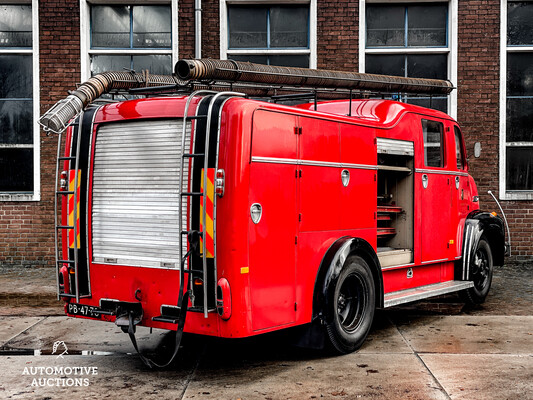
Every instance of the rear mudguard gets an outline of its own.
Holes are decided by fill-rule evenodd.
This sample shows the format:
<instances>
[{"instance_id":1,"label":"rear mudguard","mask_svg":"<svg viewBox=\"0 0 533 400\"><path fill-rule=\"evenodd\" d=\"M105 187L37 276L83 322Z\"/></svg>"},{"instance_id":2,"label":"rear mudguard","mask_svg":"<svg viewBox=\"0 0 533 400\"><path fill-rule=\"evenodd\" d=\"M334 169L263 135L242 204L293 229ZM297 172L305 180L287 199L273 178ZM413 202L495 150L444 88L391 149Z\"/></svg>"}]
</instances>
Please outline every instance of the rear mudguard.
<instances>
[{"instance_id":1,"label":"rear mudguard","mask_svg":"<svg viewBox=\"0 0 533 400\"><path fill-rule=\"evenodd\" d=\"M363 258L367 263L371 269L375 284L376 296L376 307L383 307L383 280L379 261L375 252L371 245L366 241L360 238L342 237L332 244L326 253L321 263L315 284L313 303L313 320L319 319L324 323L330 323L333 319L332 309L333 292L330 288L334 288L347 258L351 255L357 255Z\"/></svg>"},{"instance_id":2,"label":"rear mudguard","mask_svg":"<svg viewBox=\"0 0 533 400\"><path fill-rule=\"evenodd\" d=\"M311 323L299 328L299 335L293 344L304 347L320 349L324 347L326 341L323 326L333 320L333 308L331 304L333 300L333 290L347 258L351 255L357 255L363 258L367 263L371 269L375 284L376 296L376 307L383 308L383 281L380 264L376 254L371 245L363 239L350 237L343 237L334 242L327 251L320 265L315 283L313 302L313 315Z\"/></svg>"},{"instance_id":3,"label":"rear mudguard","mask_svg":"<svg viewBox=\"0 0 533 400\"><path fill-rule=\"evenodd\" d=\"M456 279L461 280L470 280L470 266L479 242L482 236L485 236L490 246L493 258L494 265L503 265L505 254L505 242L504 225L501 218L490 213L477 210L468 215L465 224L462 256L462 262L457 264L456 275Z\"/></svg>"}]
</instances>

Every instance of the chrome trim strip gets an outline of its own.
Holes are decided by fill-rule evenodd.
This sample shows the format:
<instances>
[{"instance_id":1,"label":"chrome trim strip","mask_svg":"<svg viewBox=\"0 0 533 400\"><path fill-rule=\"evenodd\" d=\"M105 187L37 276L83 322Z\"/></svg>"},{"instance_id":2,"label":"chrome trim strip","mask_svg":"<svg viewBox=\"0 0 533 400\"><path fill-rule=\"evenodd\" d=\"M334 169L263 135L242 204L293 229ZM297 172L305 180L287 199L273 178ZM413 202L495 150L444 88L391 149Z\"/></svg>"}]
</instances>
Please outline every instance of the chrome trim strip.
<instances>
[{"instance_id":1,"label":"chrome trim strip","mask_svg":"<svg viewBox=\"0 0 533 400\"><path fill-rule=\"evenodd\" d=\"M426 264L442 262L447 261L451 261L447 258L443 258L445 259L440 259L428 261L424 261L420 263L422 264Z\"/></svg>"},{"instance_id":2,"label":"chrome trim strip","mask_svg":"<svg viewBox=\"0 0 533 400\"><path fill-rule=\"evenodd\" d=\"M386 267L382 267L381 270L383 271L397 269L406 268L410 267L415 266L415 263L408 263L410 264L395 265Z\"/></svg>"},{"instance_id":3,"label":"chrome trim strip","mask_svg":"<svg viewBox=\"0 0 533 400\"><path fill-rule=\"evenodd\" d=\"M342 163L308 160L282 158L268 157L252 156L252 162L256 162L278 164L302 165L309 166L320 166L325 167L344 168L359 169L376 170L379 168L373 165L361 164Z\"/></svg>"},{"instance_id":4,"label":"chrome trim strip","mask_svg":"<svg viewBox=\"0 0 533 400\"><path fill-rule=\"evenodd\" d=\"M468 176L468 173L462 172L453 171L441 170L435 170L419 168L415 168L415 172L419 173L432 174L448 175L455 176Z\"/></svg>"}]
</instances>

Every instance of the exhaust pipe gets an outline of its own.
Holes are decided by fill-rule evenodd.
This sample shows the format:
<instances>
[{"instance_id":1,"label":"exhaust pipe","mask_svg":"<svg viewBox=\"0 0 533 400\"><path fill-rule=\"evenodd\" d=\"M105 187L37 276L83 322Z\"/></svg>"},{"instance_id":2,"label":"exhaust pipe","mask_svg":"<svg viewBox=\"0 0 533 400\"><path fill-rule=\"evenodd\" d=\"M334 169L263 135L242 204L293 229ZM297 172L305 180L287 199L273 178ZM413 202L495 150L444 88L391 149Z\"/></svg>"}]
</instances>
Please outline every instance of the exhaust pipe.
<instances>
[{"instance_id":1,"label":"exhaust pipe","mask_svg":"<svg viewBox=\"0 0 533 400\"><path fill-rule=\"evenodd\" d=\"M175 64L175 75L184 80L205 80L259 83L266 84L276 84L315 88L336 88L375 91L394 93L412 93L434 95L445 95L450 93L454 88L450 81L430 79L414 78L324 70L317 70L301 68L273 66L228 60L204 59L182 59Z\"/></svg>"}]
</instances>

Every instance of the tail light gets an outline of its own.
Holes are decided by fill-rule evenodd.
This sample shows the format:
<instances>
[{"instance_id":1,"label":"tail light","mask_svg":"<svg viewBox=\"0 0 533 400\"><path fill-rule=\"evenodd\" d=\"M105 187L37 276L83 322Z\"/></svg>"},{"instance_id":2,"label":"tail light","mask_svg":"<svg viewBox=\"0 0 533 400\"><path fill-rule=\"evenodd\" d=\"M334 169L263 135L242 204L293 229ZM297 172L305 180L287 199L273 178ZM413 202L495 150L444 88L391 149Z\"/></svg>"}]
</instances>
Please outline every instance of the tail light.
<instances>
[{"instance_id":1,"label":"tail light","mask_svg":"<svg viewBox=\"0 0 533 400\"><path fill-rule=\"evenodd\" d=\"M220 197L224 196L225 186L225 173L223 169L219 169L216 171L215 188L215 193Z\"/></svg>"},{"instance_id":2,"label":"tail light","mask_svg":"<svg viewBox=\"0 0 533 400\"><path fill-rule=\"evenodd\" d=\"M60 175L60 189L65 190L67 190L68 186L68 178L67 180L68 175L67 171L62 171Z\"/></svg>"}]
</instances>

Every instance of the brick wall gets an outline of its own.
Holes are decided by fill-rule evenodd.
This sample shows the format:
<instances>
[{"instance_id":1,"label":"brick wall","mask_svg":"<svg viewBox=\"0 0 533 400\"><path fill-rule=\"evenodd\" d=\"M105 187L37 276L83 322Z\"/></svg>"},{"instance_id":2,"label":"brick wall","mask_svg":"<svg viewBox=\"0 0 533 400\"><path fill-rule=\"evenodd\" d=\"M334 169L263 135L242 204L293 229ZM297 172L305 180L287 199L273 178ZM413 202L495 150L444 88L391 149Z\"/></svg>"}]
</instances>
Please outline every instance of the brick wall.
<instances>
[{"instance_id":1,"label":"brick wall","mask_svg":"<svg viewBox=\"0 0 533 400\"><path fill-rule=\"evenodd\" d=\"M220 58L220 36L219 13L219 2L210 2L204 1L202 4L202 58ZM178 19L179 33L179 58L194 58L195 38L195 27L194 0L185 0L179 2L179 15Z\"/></svg>"},{"instance_id":2,"label":"brick wall","mask_svg":"<svg viewBox=\"0 0 533 400\"><path fill-rule=\"evenodd\" d=\"M481 208L495 211L496 207L486 191L498 192L499 138L499 2L495 0L466 0L459 2L458 119L463 129L469 156L470 171L477 183L481 197ZM41 178L42 202L0 202L0 266L53 266L53 214L56 138L41 134ZM45 111L58 100L64 97L66 90L73 88L80 78L79 39L79 1L44 0L40 2L40 60L41 112ZM318 68L358 71L358 1L341 0L337 1L317 1L317 38ZM531 259L533 255L533 201L502 202L511 226L515 259ZM220 53L219 2L203 2L202 18L202 57L218 58ZM179 57L194 57L194 0L179 1ZM474 143L480 141L483 149L480 158L473 158Z\"/></svg>"},{"instance_id":3,"label":"brick wall","mask_svg":"<svg viewBox=\"0 0 533 400\"><path fill-rule=\"evenodd\" d=\"M41 132L40 140L41 152L41 202L0 202L0 266L54 266L54 222L53 218L54 204L55 162L57 140L55 136L48 137ZM80 79L79 22L79 2L74 0L41 0L39 4L39 24L40 80L41 113L45 111L57 101L65 97L66 90L73 88Z\"/></svg>"},{"instance_id":4,"label":"brick wall","mask_svg":"<svg viewBox=\"0 0 533 400\"><path fill-rule=\"evenodd\" d=\"M317 68L322 69L332 69L358 72L358 46L359 12L358 1L342 0L337 1L318 1L317 8Z\"/></svg>"},{"instance_id":5,"label":"brick wall","mask_svg":"<svg viewBox=\"0 0 533 400\"><path fill-rule=\"evenodd\" d=\"M458 91L458 121L462 127L469 157L470 173L476 181L480 195L481 208L500 213L494 201L487 193L488 189L497 195L499 188L499 97L500 93L499 82L500 65L499 61L500 41L500 5L498 0L472 0L459 2ZM513 245L513 258L519 260L531 259L533 255L533 243L531 239L533 231L533 203L526 201L505 201L501 203L509 220ZM474 142L480 142L482 147L481 157L477 158L473 156Z\"/></svg>"}]
</instances>

